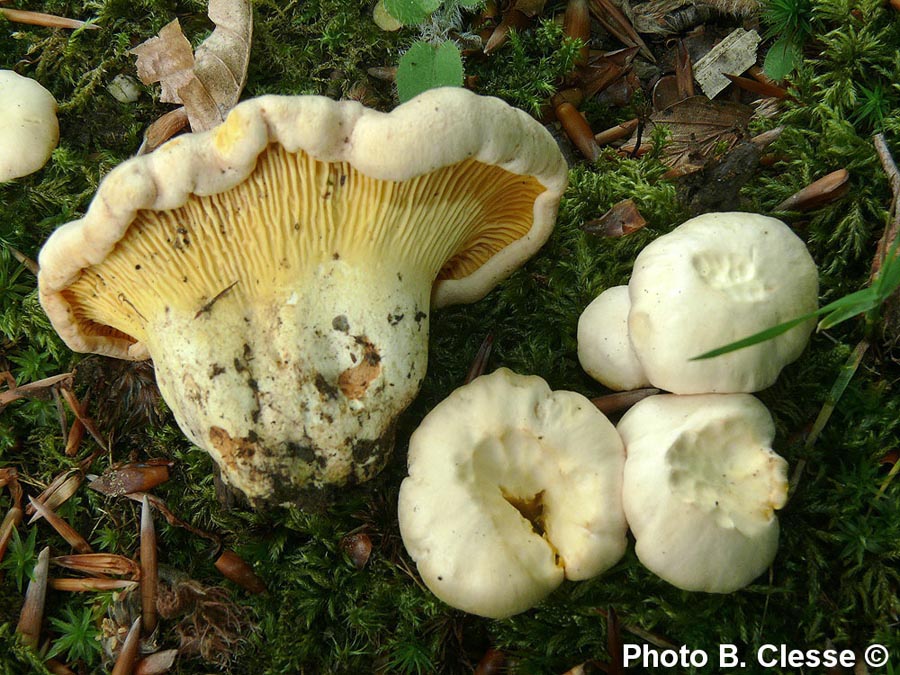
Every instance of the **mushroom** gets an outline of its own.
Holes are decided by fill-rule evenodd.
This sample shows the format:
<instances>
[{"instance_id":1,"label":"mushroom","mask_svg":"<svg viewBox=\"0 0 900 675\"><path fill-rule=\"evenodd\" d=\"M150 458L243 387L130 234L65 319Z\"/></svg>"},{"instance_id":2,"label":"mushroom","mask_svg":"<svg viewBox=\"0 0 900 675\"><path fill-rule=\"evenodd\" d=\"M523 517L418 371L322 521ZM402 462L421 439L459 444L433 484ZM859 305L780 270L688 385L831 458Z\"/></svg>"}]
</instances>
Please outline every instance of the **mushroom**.
<instances>
[{"instance_id":1,"label":"mushroom","mask_svg":"<svg viewBox=\"0 0 900 675\"><path fill-rule=\"evenodd\" d=\"M578 358L583 369L596 380L614 390L624 391L650 386L641 364L631 344L628 333L628 317L630 306L629 291L626 285L610 287L592 301L580 316L577 329L577 342Z\"/></svg>"},{"instance_id":2,"label":"mushroom","mask_svg":"<svg viewBox=\"0 0 900 675\"><path fill-rule=\"evenodd\" d=\"M628 316L629 338L651 385L677 394L754 392L772 385L784 366L799 358L815 325L814 318L768 341L712 359L692 361L693 357L817 309L818 279L815 264L802 241L781 221L755 213L708 213L688 221L645 247L636 259L629 287L631 306Z\"/></svg>"},{"instance_id":3,"label":"mushroom","mask_svg":"<svg viewBox=\"0 0 900 675\"><path fill-rule=\"evenodd\" d=\"M551 135L535 120L497 99L478 96L459 87L431 90L387 114L315 96L265 96L236 105L222 125L208 132L179 136L151 154L126 161L107 175L85 217L57 229L40 252L40 299L54 326L72 349L137 360L153 357L159 388L185 434L214 457L225 481L255 503L318 500L323 487L367 480L382 468L393 445L395 420L415 396L426 371L429 307L477 300L538 250L552 231L559 199L566 184L566 165Z\"/></svg>"},{"instance_id":4,"label":"mushroom","mask_svg":"<svg viewBox=\"0 0 900 675\"><path fill-rule=\"evenodd\" d=\"M519 375L503 368L457 389L427 415L411 437L408 461L409 476L401 484L398 511L400 529L404 544L429 590L449 605L480 616L502 618L524 611L543 599L566 579L580 580L596 576L615 564L626 551L626 525L621 503L621 484L624 450L613 425L585 397L571 391L551 391L543 378Z\"/></svg>"},{"instance_id":5,"label":"mushroom","mask_svg":"<svg viewBox=\"0 0 900 675\"><path fill-rule=\"evenodd\" d=\"M771 564L777 551L779 527L774 511L785 505L788 487L786 461L770 448L774 435L774 424L766 407L750 394L710 394L685 396L657 395L640 401L623 416L617 427L626 448L623 490L624 513L636 541L635 550L640 561L654 573L682 590L728 593L746 586Z\"/></svg>"},{"instance_id":6,"label":"mushroom","mask_svg":"<svg viewBox=\"0 0 900 675\"><path fill-rule=\"evenodd\" d=\"M9 70L0 70L0 183L34 173L45 165L59 141L59 129L56 115L57 105L53 95L36 81Z\"/></svg>"}]
</instances>

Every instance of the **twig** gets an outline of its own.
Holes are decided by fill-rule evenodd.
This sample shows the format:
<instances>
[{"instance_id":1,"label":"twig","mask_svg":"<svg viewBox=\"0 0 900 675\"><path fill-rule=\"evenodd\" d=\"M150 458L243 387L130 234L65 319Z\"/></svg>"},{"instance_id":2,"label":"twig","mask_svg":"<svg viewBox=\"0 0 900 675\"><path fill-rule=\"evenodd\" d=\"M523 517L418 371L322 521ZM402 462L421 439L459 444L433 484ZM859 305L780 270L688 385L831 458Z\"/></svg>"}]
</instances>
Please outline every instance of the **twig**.
<instances>
[{"instance_id":1,"label":"twig","mask_svg":"<svg viewBox=\"0 0 900 675\"><path fill-rule=\"evenodd\" d=\"M882 132L873 137L874 146L887 176L893 197L891 209L892 218L890 224L886 229L878 243L874 260L872 264L871 276L873 279L883 265L887 253L900 233L900 173Z\"/></svg>"},{"instance_id":2,"label":"twig","mask_svg":"<svg viewBox=\"0 0 900 675\"><path fill-rule=\"evenodd\" d=\"M210 300L200 307L193 319L199 318L202 314L210 312L215 303L223 297L239 283L239 280L233 282L218 293Z\"/></svg>"},{"instance_id":3,"label":"twig","mask_svg":"<svg viewBox=\"0 0 900 675\"><path fill-rule=\"evenodd\" d=\"M8 21L53 28L76 29L84 28L94 30L99 29L99 26L82 21L39 12L6 8L0 8L0 12Z\"/></svg>"}]
</instances>

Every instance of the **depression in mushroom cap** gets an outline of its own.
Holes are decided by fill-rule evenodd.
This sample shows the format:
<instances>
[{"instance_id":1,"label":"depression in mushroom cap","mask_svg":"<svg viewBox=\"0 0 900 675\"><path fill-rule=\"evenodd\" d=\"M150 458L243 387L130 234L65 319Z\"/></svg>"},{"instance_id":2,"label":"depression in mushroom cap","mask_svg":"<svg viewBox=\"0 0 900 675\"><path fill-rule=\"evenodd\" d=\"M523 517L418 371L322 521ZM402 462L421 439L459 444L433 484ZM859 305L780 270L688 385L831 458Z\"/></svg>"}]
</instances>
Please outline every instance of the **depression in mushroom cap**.
<instances>
[{"instance_id":1,"label":"depression in mushroom cap","mask_svg":"<svg viewBox=\"0 0 900 675\"><path fill-rule=\"evenodd\" d=\"M635 538L637 556L646 567L665 580L684 590L730 593L749 584L771 564L777 551L779 526L775 511L785 505L788 490L786 461L771 449L775 428L770 414L759 400L748 394L706 394L702 395L660 395L643 399L624 415L617 427L626 449L623 490L623 502L628 523Z\"/></svg>"},{"instance_id":2,"label":"depression in mushroom cap","mask_svg":"<svg viewBox=\"0 0 900 675\"><path fill-rule=\"evenodd\" d=\"M445 603L468 612L497 619L527 610L550 594L564 579L581 580L596 576L614 565L626 551L626 527L620 494L625 451L614 427L586 397L570 391L552 391L543 378L521 375L503 368L459 388L430 412L411 436L408 462L409 472L400 489L398 515L402 539L425 584Z\"/></svg>"},{"instance_id":3,"label":"depression in mushroom cap","mask_svg":"<svg viewBox=\"0 0 900 675\"><path fill-rule=\"evenodd\" d=\"M780 220L752 213L725 212L705 214L692 219L646 246L636 259L629 284L628 337L648 381L654 386L679 394L753 392L773 385L783 367L799 358L816 323L813 318L768 341L715 358L693 361L693 357L814 311L818 303L818 277L815 263L801 240Z\"/></svg>"},{"instance_id":4,"label":"depression in mushroom cap","mask_svg":"<svg viewBox=\"0 0 900 675\"><path fill-rule=\"evenodd\" d=\"M426 369L428 318L432 306L477 300L538 250L550 234L566 179L566 166L552 138L534 119L502 102L457 88L430 91L387 114L319 97L263 97L238 104L222 125L208 132L177 137L152 154L125 162L106 177L85 217L59 228L41 251L40 298L57 331L73 349L132 359L153 358L161 391L185 434L214 457L226 482L256 503L315 499L322 487L364 481L382 469L393 444L395 420L416 394Z\"/></svg>"}]
</instances>

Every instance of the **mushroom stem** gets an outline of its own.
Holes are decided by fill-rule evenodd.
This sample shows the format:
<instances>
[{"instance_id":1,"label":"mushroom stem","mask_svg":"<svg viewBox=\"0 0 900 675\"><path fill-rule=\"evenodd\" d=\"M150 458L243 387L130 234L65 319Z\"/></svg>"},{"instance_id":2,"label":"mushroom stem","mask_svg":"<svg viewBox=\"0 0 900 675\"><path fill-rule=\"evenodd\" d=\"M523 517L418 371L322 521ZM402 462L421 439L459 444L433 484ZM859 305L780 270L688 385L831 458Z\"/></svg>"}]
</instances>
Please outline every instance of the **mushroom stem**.
<instances>
[{"instance_id":1,"label":"mushroom stem","mask_svg":"<svg viewBox=\"0 0 900 675\"><path fill-rule=\"evenodd\" d=\"M148 348L153 355L159 387L186 435L195 443L207 449L222 469L222 478L258 506L259 500L287 501L303 495L304 489L367 480L382 468L392 448L395 419L415 397L426 370L430 282L424 280L422 272L385 261L382 270L371 270L337 259L324 262L273 301L232 309L242 293L236 288L221 298L208 312L196 317L196 308L165 313L148 334Z\"/></svg>"}]
</instances>

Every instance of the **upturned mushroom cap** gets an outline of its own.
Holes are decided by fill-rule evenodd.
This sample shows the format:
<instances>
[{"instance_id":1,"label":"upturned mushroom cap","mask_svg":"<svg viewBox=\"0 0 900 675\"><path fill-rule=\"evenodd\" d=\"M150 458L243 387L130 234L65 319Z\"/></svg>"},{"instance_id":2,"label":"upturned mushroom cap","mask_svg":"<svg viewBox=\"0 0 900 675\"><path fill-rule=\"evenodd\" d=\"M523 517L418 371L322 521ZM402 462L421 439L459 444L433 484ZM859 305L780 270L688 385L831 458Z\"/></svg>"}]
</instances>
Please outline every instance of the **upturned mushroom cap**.
<instances>
[{"instance_id":1,"label":"upturned mushroom cap","mask_svg":"<svg viewBox=\"0 0 900 675\"><path fill-rule=\"evenodd\" d=\"M9 70L0 70L0 183L25 176L40 170L46 163L59 141L59 128L56 114L57 104L52 94L36 81Z\"/></svg>"},{"instance_id":2,"label":"upturned mushroom cap","mask_svg":"<svg viewBox=\"0 0 900 675\"><path fill-rule=\"evenodd\" d=\"M749 584L772 563L777 549L779 529L775 511L785 505L787 493L787 462L770 449L775 427L767 410L755 397L745 394L685 396L659 395L642 400L624 415L617 427L627 449L622 497L627 520L636 541L636 555L647 568L673 585L686 590L719 593L732 592Z\"/></svg>"},{"instance_id":3,"label":"upturned mushroom cap","mask_svg":"<svg viewBox=\"0 0 900 675\"><path fill-rule=\"evenodd\" d=\"M454 87L428 92L387 114L319 97L265 96L236 105L223 124L209 132L180 136L149 155L127 161L107 175L85 217L57 229L40 253L40 301L58 332L72 349L132 359L153 358L161 391L187 436L214 456L226 480L253 500L291 501L304 488L365 480L381 469L393 443L394 420L415 395L425 372L429 306L477 300L536 251L549 236L566 179L566 166L553 139L534 119L502 102Z\"/></svg>"},{"instance_id":4,"label":"upturned mushroom cap","mask_svg":"<svg viewBox=\"0 0 900 675\"><path fill-rule=\"evenodd\" d=\"M401 485L398 512L401 536L426 585L448 605L479 615L500 619L525 610L542 600L566 578L578 580L596 576L616 563L624 553L626 526L621 506L622 444L612 424L584 397L574 392L552 391L544 380L535 376L522 376L502 368L454 391L427 415L410 440L409 475Z\"/></svg>"},{"instance_id":5,"label":"upturned mushroom cap","mask_svg":"<svg viewBox=\"0 0 900 675\"><path fill-rule=\"evenodd\" d=\"M592 301L580 316L577 331L577 345L579 361L583 369L597 381L614 390L624 391L650 386L644 370L631 344L628 332L628 316L631 304L627 285L612 287L604 291Z\"/></svg>"},{"instance_id":6,"label":"upturned mushroom cap","mask_svg":"<svg viewBox=\"0 0 900 675\"><path fill-rule=\"evenodd\" d=\"M816 323L813 319L763 343L711 359L691 361L693 357L817 309L818 279L815 264L802 241L781 221L752 213L710 213L690 220L648 245L637 257L629 286L631 305L628 322L631 343L652 385L679 394L745 392L757 391L773 384L783 367L800 356Z\"/></svg>"}]
</instances>

